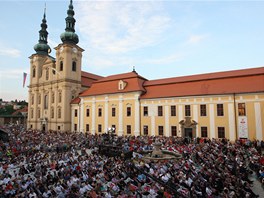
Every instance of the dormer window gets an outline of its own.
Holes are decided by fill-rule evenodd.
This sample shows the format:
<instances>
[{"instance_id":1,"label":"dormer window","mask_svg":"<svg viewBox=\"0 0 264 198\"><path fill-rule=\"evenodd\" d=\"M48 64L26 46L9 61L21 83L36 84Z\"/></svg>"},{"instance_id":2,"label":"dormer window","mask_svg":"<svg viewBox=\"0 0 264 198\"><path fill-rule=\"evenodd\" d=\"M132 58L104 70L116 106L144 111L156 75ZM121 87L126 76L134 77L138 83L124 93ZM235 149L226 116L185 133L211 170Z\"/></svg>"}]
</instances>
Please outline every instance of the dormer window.
<instances>
[{"instance_id":1,"label":"dormer window","mask_svg":"<svg viewBox=\"0 0 264 198\"><path fill-rule=\"evenodd\" d=\"M118 90L124 90L127 84L128 83L122 80L120 80L118 84Z\"/></svg>"}]
</instances>

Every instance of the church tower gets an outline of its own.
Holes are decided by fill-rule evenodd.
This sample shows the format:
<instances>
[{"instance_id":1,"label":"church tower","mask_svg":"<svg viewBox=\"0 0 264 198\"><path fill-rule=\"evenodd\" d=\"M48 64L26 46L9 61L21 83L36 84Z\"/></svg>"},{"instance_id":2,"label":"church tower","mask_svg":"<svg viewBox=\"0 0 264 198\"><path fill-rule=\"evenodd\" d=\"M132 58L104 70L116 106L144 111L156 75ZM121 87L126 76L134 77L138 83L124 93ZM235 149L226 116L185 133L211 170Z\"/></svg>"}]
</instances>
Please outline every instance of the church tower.
<instances>
[{"instance_id":1,"label":"church tower","mask_svg":"<svg viewBox=\"0 0 264 198\"><path fill-rule=\"evenodd\" d=\"M75 32L75 25L74 12L73 7L72 0L70 2L67 12L67 17L65 18L66 24L65 32L60 35L62 43L55 47L56 53L56 69L59 79L60 79L58 88L56 91L59 96L57 105L57 109L58 117L60 120L60 125L57 126L57 130L61 130L65 131L67 130L71 130L71 110L70 103L81 91L81 77L82 53L84 50L77 45L79 41L78 35Z\"/></svg>"},{"instance_id":2,"label":"church tower","mask_svg":"<svg viewBox=\"0 0 264 198\"><path fill-rule=\"evenodd\" d=\"M56 53L56 59L49 55L50 51L51 51L47 41L48 36L46 20L46 15L45 11L39 33L39 42L34 47L36 53L30 56L30 75L28 119L28 128L43 130L52 130L69 131L71 128L71 120L70 101L80 93L81 89L81 67L82 53L84 50L77 45L79 40L74 28L75 24L73 5L71 0L67 13L65 32L61 34L62 43L55 47Z\"/></svg>"}]
</instances>

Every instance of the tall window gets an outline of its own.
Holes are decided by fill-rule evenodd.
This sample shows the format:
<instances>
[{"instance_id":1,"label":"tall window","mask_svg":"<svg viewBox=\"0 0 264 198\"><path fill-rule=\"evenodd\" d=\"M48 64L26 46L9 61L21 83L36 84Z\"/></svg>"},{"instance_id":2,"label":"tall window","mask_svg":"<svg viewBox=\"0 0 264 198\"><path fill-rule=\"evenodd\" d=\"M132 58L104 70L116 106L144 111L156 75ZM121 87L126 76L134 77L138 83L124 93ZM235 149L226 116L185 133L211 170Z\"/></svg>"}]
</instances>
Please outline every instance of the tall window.
<instances>
[{"instance_id":1,"label":"tall window","mask_svg":"<svg viewBox=\"0 0 264 198\"><path fill-rule=\"evenodd\" d=\"M58 96L59 100L58 98L59 104L62 100L62 94L63 93L59 92L59 98Z\"/></svg>"},{"instance_id":2,"label":"tall window","mask_svg":"<svg viewBox=\"0 0 264 198\"><path fill-rule=\"evenodd\" d=\"M218 127L218 138L225 138L225 128L223 127Z\"/></svg>"},{"instance_id":3,"label":"tall window","mask_svg":"<svg viewBox=\"0 0 264 198\"><path fill-rule=\"evenodd\" d=\"M51 118L54 118L54 108L52 108L51 111Z\"/></svg>"},{"instance_id":4,"label":"tall window","mask_svg":"<svg viewBox=\"0 0 264 198\"><path fill-rule=\"evenodd\" d=\"M208 137L208 134L207 127L201 127L201 137Z\"/></svg>"},{"instance_id":5,"label":"tall window","mask_svg":"<svg viewBox=\"0 0 264 198\"><path fill-rule=\"evenodd\" d=\"M46 80L50 79L49 78L49 69L47 67L46 72Z\"/></svg>"},{"instance_id":6,"label":"tall window","mask_svg":"<svg viewBox=\"0 0 264 198\"><path fill-rule=\"evenodd\" d=\"M162 106L158 106L158 116L163 116L163 107Z\"/></svg>"},{"instance_id":7,"label":"tall window","mask_svg":"<svg viewBox=\"0 0 264 198\"><path fill-rule=\"evenodd\" d=\"M39 94L38 97L38 104L41 104L41 94Z\"/></svg>"},{"instance_id":8,"label":"tall window","mask_svg":"<svg viewBox=\"0 0 264 198\"><path fill-rule=\"evenodd\" d=\"M61 108L58 108L58 118L61 118Z\"/></svg>"},{"instance_id":9,"label":"tall window","mask_svg":"<svg viewBox=\"0 0 264 198\"><path fill-rule=\"evenodd\" d=\"M207 115L206 112L206 105L204 104L202 105L200 105L200 116L206 116Z\"/></svg>"},{"instance_id":10,"label":"tall window","mask_svg":"<svg viewBox=\"0 0 264 198\"><path fill-rule=\"evenodd\" d=\"M223 116L224 114L223 104L217 104L217 116Z\"/></svg>"},{"instance_id":11,"label":"tall window","mask_svg":"<svg viewBox=\"0 0 264 198\"><path fill-rule=\"evenodd\" d=\"M116 115L116 108L113 107L112 110L112 117L115 117Z\"/></svg>"},{"instance_id":12,"label":"tall window","mask_svg":"<svg viewBox=\"0 0 264 198\"><path fill-rule=\"evenodd\" d=\"M90 109L86 109L86 117L89 117L90 115Z\"/></svg>"},{"instance_id":13,"label":"tall window","mask_svg":"<svg viewBox=\"0 0 264 198\"><path fill-rule=\"evenodd\" d=\"M102 108L98 108L98 117L101 117L102 115Z\"/></svg>"},{"instance_id":14,"label":"tall window","mask_svg":"<svg viewBox=\"0 0 264 198\"><path fill-rule=\"evenodd\" d=\"M148 135L148 125L144 125L143 127L143 131L144 135Z\"/></svg>"},{"instance_id":15,"label":"tall window","mask_svg":"<svg viewBox=\"0 0 264 198\"><path fill-rule=\"evenodd\" d=\"M246 116L246 108L245 103L238 103L238 115L241 116Z\"/></svg>"},{"instance_id":16,"label":"tall window","mask_svg":"<svg viewBox=\"0 0 264 198\"><path fill-rule=\"evenodd\" d=\"M74 131L77 131L77 124L74 124Z\"/></svg>"},{"instance_id":17,"label":"tall window","mask_svg":"<svg viewBox=\"0 0 264 198\"><path fill-rule=\"evenodd\" d=\"M34 116L34 111L35 110L31 109L31 118L35 117Z\"/></svg>"},{"instance_id":18,"label":"tall window","mask_svg":"<svg viewBox=\"0 0 264 198\"><path fill-rule=\"evenodd\" d=\"M171 126L171 135L173 136L177 136L177 126Z\"/></svg>"},{"instance_id":19,"label":"tall window","mask_svg":"<svg viewBox=\"0 0 264 198\"><path fill-rule=\"evenodd\" d=\"M127 134L131 134L131 125L127 125Z\"/></svg>"},{"instance_id":20,"label":"tall window","mask_svg":"<svg viewBox=\"0 0 264 198\"><path fill-rule=\"evenodd\" d=\"M171 116L176 116L176 106L174 105L172 106L171 107Z\"/></svg>"},{"instance_id":21,"label":"tall window","mask_svg":"<svg viewBox=\"0 0 264 198\"><path fill-rule=\"evenodd\" d=\"M145 106L143 108L143 114L144 116L148 116L148 108L149 107Z\"/></svg>"},{"instance_id":22,"label":"tall window","mask_svg":"<svg viewBox=\"0 0 264 198\"><path fill-rule=\"evenodd\" d=\"M34 66L32 73L32 74L33 79L36 75L36 68Z\"/></svg>"},{"instance_id":23,"label":"tall window","mask_svg":"<svg viewBox=\"0 0 264 198\"><path fill-rule=\"evenodd\" d=\"M131 115L131 107L127 107L127 117L130 117Z\"/></svg>"},{"instance_id":24,"label":"tall window","mask_svg":"<svg viewBox=\"0 0 264 198\"><path fill-rule=\"evenodd\" d=\"M185 116L191 116L191 109L190 105L185 105Z\"/></svg>"},{"instance_id":25,"label":"tall window","mask_svg":"<svg viewBox=\"0 0 264 198\"><path fill-rule=\"evenodd\" d=\"M158 131L159 135L163 136L164 132L163 130L163 126L158 126Z\"/></svg>"},{"instance_id":26,"label":"tall window","mask_svg":"<svg viewBox=\"0 0 264 198\"><path fill-rule=\"evenodd\" d=\"M98 132L102 132L102 125L100 124L98 124Z\"/></svg>"},{"instance_id":27,"label":"tall window","mask_svg":"<svg viewBox=\"0 0 264 198\"><path fill-rule=\"evenodd\" d=\"M86 132L89 132L89 124L86 124Z\"/></svg>"},{"instance_id":28,"label":"tall window","mask_svg":"<svg viewBox=\"0 0 264 198\"><path fill-rule=\"evenodd\" d=\"M72 63L72 71L76 71L76 62L74 60Z\"/></svg>"},{"instance_id":29,"label":"tall window","mask_svg":"<svg viewBox=\"0 0 264 198\"><path fill-rule=\"evenodd\" d=\"M54 103L55 99L55 96L53 91L52 93L51 99L52 101L50 102Z\"/></svg>"},{"instance_id":30,"label":"tall window","mask_svg":"<svg viewBox=\"0 0 264 198\"><path fill-rule=\"evenodd\" d=\"M33 106L34 103L34 95L31 96L31 102Z\"/></svg>"},{"instance_id":31,"label":"tall window","mask_svg":"<svg viewBox=\"0 0 264 198\"><path fill-rule=\"evenodd\" d=\"M45 95L44 98L44 109L48 109L48 95Z\"/></svg>"},{"instance_id":32,"label":"tall window","mask_svg":"<svg viewBox=\"0 0 264 198\"><path fill-rule=\"evenodd\" d=\"M63 71L63 61L60 61L60 71Z\"/></svg>"},{"instance_id":33,"label":"tall window","mask_svg":"<svg viewBox=\"0 0 264 198\"><path fill-rule=\"evenodd\" d=\"M75 116L76 118L78 115L78 110L76 108L74 112Z\"/></svg>"},{"instance_id":34,"label":"tall window","mask_svg":"<svg viewBox=\"0 0 264 198\"><path fill-rule=\"evenodd\" d=\"M38 109L37 114L37 118L40 118L40 109Z\"/></svg>"}]
</instances>

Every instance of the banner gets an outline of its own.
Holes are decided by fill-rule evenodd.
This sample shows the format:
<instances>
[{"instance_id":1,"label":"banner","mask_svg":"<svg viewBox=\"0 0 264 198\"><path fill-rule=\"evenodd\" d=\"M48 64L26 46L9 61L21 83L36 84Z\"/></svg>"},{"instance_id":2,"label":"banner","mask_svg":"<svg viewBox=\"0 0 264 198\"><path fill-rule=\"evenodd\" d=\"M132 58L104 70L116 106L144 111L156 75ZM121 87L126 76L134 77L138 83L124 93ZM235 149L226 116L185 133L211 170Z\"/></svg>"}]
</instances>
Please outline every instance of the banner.
<instances>
[{"instance_id":1,"label":"banner","mask_svg":"<svg viewBox=\"0 0 264 198\"><path fill-rule=\"evenodd\" d=\"M26 80L27 75L28 74L24 72L23 75L23 88L24 88Z\"/></svg>"},{"instance_id":2,"label":"banner","mask_svg":"<svg viewBox=\"0 0 264 198\"><path fill-rule=\"evenodd\" d=\"M239 135L238 133L239 137L237 138L248 138L248 126L247 117L245 116L239 116L238 119L238 129L239 127L238 131Z\"/></svg>"}]
</instances>

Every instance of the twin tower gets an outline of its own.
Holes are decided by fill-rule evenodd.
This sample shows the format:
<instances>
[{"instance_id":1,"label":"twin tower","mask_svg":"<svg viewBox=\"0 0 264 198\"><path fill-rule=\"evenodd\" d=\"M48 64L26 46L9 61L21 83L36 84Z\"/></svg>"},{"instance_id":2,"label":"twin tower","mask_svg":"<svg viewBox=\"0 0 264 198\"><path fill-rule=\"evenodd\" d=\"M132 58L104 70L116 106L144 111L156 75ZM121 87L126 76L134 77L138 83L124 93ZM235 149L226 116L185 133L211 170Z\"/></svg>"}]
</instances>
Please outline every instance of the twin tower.
<instances>
[{"instance_id":1,"label":"twin tower","mask_svg":"<svg viewBox=\"0 0 264 198\"><path fill-rule=\"evenodd\" d=\"M55 47L56 53L56 59L48 54L51 52L50 46L48 44L48 37L46 15L45 11L41 25L41 29L39 32L39 42L34 46L35 54L30 55L30 74L28 114L28 121L27 128L42 130L57 130L66 131L71 129L71 112L70 103L83 89L81 82L82 71L81 70L82 53L84 50L77 45L79 41L78 35L75 32L75 23L73 5L71 0L67 12L65 32L60 35L62 43Z\"/></svg>"}]
</instances>

